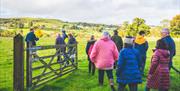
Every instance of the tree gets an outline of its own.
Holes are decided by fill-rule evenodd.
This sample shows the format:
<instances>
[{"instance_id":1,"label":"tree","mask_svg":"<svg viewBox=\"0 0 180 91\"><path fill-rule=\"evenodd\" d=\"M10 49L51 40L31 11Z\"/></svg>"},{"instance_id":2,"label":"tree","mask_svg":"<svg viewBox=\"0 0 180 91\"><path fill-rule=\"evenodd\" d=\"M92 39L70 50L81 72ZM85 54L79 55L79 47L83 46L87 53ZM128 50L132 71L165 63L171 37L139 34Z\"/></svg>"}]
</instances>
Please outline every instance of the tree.
<instances>
[{"instance_id":1,"label":"tree","mask_svg":"<svg viewBox=\"0 0 180 91\"><path fill-rule=\"evenodd\" d=\"M161 26L164 28L169 28L170 24L170 20L166 19L165 19L161 21L160 22Z\"/></svg>"},{"instance_id":2,"label":"tree","mask_svg":"<svg viewBox=\"0 0 180 91\"><path fill-rule=\"evenodd\" d=\"M146 32L146 34L149 34L150 33L149 29L150 31L150 26L149 26L145 24L145 20L141 18L134 18L132 24L128 25L127 35L136 36L136 35L140 30L141 32L141 30Z\"/></svg>"},{"instance_id":3,"label":"tree","mask_svg":"<svg viewBox=\"0 0 180 91\"><path fill-rule=\"evenodd\" d=\"M173 18L170 22L170 28L173 34L174 33L176 35L180 35L180 14L179 14L174 17Z\"/></svg>"}]
</instances>

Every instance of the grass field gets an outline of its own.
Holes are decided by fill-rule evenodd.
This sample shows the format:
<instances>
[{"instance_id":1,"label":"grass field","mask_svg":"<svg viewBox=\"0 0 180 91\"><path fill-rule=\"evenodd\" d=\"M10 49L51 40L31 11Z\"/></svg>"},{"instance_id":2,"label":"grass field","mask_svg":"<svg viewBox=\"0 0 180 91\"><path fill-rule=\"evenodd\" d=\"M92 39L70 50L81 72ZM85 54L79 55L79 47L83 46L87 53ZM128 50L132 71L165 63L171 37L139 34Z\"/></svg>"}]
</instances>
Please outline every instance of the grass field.
<instances>
[{"instance_id":1,"label":"grass field","mask_svg":"<svg viewBox=\"0 0 180 91\"><path fill-rule=\"evenodd\" d=\"M42 86L37 89L34 90L37 91L101 91L110 91L110 86L109 88L107 77L105 77L105 82L104 86L100 87L98 85L97 72L96 70L96 74L93 76L89 74L88 73L88 69L87 65L88 65L87 57L85 53L85 48L87 40L87 38L82 36L77 37L78 42L79 40L78 49L79 69L67 75L50 82L45 85ZM0 37L0 91L12 91L13 79L13 54L13 40L12 38L8 38ZM170 91L180 91L180 75L178 74L173 70L171 70L171 84ZM147 55L147 60L145 72L147 75L148 69L149 71L150 59L152 55L152 51L151 51L155 46L155 40L151 40L150 42L149 40L149 47ZM177 51L176 56L175 56L173 61L176 68L180 69L180 39L176 40L176 45ZM55 38L50 38L52 37L48 38L41 38L40 41L38 41L37 45L53 45L54 43ZM146 77L143 77L143 83L141 84L139 84L139 90L137 91L143 91L145 86L146 81ZM115 73L115 69L114 71L114 82L116 78ZM47 53L51 53L53 52L49 52ZM116 86L117 88L117 84L116 82Z\"/></svg>"}]
</instances>

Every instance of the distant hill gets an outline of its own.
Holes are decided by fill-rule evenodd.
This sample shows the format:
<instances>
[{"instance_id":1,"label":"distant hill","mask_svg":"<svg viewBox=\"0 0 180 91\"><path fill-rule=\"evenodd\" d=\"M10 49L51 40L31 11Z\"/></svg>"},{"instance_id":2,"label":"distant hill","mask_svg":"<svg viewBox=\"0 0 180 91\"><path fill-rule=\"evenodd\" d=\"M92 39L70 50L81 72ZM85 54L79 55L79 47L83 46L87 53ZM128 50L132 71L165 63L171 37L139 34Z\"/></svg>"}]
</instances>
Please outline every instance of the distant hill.
<instances>
[{"instance_id":1,"label":"distant hill","mask_svg":"<svg viewBox=\"0 0 180 91\"><path fill-rule=\"evenodd\" d=\"M92 27L102 27L103 29L110 28L115 29L119 27L115 25L96 24L83 22L65 22L61 20L57 19L53 19L39 18L32 18L26 17L28 18L0 18L0 29L7 29L22 28L28 28L36 26L54 30L63 28L70 29L80 29Z\"/></svg>"}]
</instances>

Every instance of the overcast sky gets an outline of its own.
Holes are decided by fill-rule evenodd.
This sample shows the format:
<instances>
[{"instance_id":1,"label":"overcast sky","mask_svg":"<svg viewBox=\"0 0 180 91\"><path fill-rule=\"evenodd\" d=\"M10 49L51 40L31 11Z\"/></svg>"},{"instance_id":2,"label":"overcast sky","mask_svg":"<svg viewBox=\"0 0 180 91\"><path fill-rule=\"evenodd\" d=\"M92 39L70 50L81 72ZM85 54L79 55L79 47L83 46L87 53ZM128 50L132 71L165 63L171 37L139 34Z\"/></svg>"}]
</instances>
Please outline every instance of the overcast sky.
<instances>
[{"instance_id":1,"label":"overcast sky","mask_svg":"<svg viewBox=\"0 0 180 91\"><path fill-rule=\"evenodd\" d=\"M180 14L180 0L0 0L0 17L34 17L51 18L55 18L60 19L64 21L75 22L87 22L94 23L115 24L120 24L124 21L128 21L131 22L134 17L138 17L143 18L146 20L147 24L154 25L158 25L162 19L170 19L177 14Z\"/></svg>"}]
</instances>

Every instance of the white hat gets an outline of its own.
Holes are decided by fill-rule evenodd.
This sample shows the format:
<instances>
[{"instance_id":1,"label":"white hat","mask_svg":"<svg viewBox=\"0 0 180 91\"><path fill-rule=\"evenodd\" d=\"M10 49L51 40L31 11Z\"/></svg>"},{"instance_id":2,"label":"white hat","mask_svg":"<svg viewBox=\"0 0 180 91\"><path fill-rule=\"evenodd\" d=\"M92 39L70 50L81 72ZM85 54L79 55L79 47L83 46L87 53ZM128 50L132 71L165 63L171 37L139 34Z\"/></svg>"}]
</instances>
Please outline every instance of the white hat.
<instances>
[{"instance_id":1,"label":"white hat","mask_svg":"<svg viewBox=\"0 0 180 91\"><path fill-rule=\"evenodd\" d=\"M131 44L133 44L134 38L130 36L128 36L124 39L124 43Z\"/></svg>"}]
</instances>

